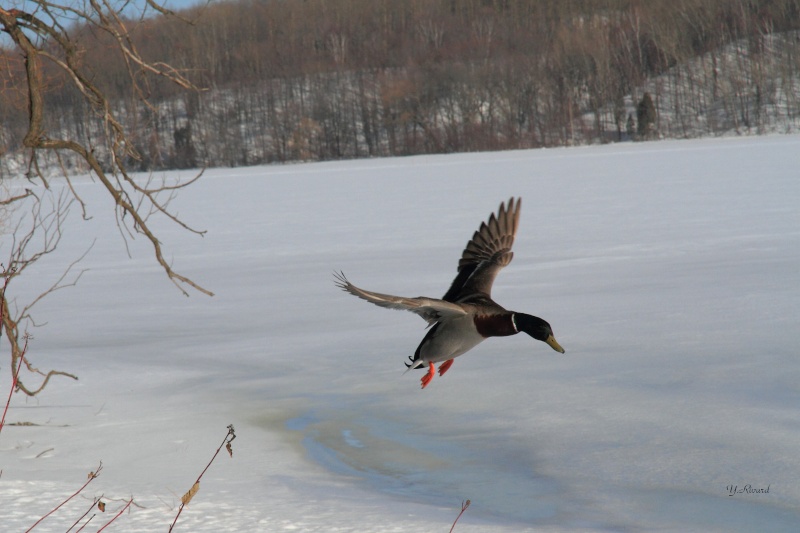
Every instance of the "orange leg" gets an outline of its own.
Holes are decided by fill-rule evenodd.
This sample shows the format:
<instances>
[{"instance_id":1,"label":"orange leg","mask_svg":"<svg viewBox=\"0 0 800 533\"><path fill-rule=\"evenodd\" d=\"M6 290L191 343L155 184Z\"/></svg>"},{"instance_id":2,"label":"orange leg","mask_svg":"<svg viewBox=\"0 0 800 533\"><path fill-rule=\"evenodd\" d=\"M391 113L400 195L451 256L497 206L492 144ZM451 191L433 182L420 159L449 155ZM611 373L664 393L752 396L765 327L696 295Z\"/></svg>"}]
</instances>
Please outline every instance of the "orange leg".
<instances>
[{"instance_id":1,"label":"orange leg","mask_svg":"<svg viewBox=\"0 0 800 533\"><path fill-rule=\"evenodd\" d=\"M434 363L430 361L428 371L426 375L422 377L421 382L423 389L431 382L434 376L435 370Z\"/></svg>"},{"instance_id":2,"label":"orange leg","mask_svg":"<svg viewBox=\"0 0 800 533\"><path fill-rule=\"evenodd\" d=\"M439 368L439 376L443 376L449 369L452 365L454 360L450 359L441 364Z\"/></svg>"}]
</instances>

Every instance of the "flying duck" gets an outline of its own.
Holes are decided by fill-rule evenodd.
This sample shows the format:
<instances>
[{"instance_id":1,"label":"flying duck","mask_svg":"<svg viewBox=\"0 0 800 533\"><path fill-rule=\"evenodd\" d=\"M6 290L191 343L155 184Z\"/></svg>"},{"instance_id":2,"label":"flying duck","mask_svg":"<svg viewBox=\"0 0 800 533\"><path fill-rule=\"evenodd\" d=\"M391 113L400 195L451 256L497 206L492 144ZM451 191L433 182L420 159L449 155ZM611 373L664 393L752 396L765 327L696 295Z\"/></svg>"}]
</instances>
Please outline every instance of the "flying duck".
<instances>
[{"instance_id":1,"label":"flying duck","mask_svg":"<svg viewBox=\"0 0 800 533\"><path fill-rule=\"evenodd\" d=\"M550 325L543 319L527 314L507 310L491 299L491 290L493 281L502 268L509 264L513 257L512 247L519 221L521 201L512 197L507 204L501 203L497 212L482 224L465 247L458 265L458 273L446 294L440 299L424 297L406 298L363 290L350 283L342 272L334 273L336 285L351 294L381 307L411 311L425 319L430 328L407 365L409 371L427 365L428 371L421 381L423 390L431 381L435 373L434 363L443 362L439 367L439 376L443 375L451 366L455 357L462 355L489 337L508 336L523 332L538 340L545 342L557 352L566 352L555 339Z\"/></svg>"}]
</instances>

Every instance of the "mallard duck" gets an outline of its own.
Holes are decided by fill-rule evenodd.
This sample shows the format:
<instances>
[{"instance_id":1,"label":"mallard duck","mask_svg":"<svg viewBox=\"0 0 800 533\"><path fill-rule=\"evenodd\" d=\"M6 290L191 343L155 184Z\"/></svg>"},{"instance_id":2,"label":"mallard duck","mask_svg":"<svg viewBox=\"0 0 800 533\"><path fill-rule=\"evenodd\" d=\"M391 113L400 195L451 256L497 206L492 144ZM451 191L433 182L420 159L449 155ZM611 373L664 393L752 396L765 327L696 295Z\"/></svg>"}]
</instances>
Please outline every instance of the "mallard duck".
<instances>
[{"instance_id":1,"label":"mallard duck","mask_svg":"<svg viewBox=\"0 0 800 533\"><path fill-rule=\"evenodd\" d=\"M466 353L488 337L508 336L523 332L538 340L546 343L557 352L566 353L555 339L550 324L542 319L528 314L507 310L491 299L491 289L496 276L513 258L512 246L519 223L521 200L512 197L507 204L501 203L497 212L481 225L467 244L459 261L457 275L445 295L440 299L424 297L407 298L363 290L350 283L342 272L334 273L336 285L347 292L381 307L411 311L425 319L430 328L406 366L409 370L427 366L428 372L420 379L423 390L431 381L435 373L435 363L441 362L438 375L443 375L452 365L454 358Z\"/></svg>"}]
</instances>

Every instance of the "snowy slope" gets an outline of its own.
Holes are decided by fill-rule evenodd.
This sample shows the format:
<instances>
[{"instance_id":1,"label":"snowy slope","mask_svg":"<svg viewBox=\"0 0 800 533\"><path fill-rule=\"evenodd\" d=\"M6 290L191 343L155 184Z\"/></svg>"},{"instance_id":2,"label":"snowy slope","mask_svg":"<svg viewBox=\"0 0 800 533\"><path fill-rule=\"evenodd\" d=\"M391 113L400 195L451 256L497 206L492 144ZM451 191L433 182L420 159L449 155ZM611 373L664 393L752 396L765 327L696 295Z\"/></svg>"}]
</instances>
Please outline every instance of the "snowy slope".
<instances>
[{"instance_id":1,"label":"snowy slope","mask_svg":"<svg viewBox=\"0 0 800 533\"><path fill-rule=\"evenodd\" d=\"M76 217L59 255L17 289L36 295L97 237L78 287L61 291L39 304L30 356L36 365L79 373L80 381L57 380L36 400L13 397L10 422L32 422L38 426L7 426L0 435L0 520L10 531L23 530L80 486L102 459L104 470L86 491L87 497L104 494L113 510L132 495L139 506L113 524L116 531L166 531L180 497L191 486L232 423L236 429L233 460L221 454L203 479L200 491L178 522L177 531L448 531L465 498L472 501L456 532L567 531L793 531L800 520L800 322L800 135L753 138L628 144L567 149L435 156L210 171L175 203L182 216L209 233L201 239L164 223L160 233L177 269L216 292L216 297L184 297L163 277L144 243L134 242L129 260L113 220L98 209L90 223ZM514 261L499 276L492 295L504 306L547 318L567 353L563 356L526 336L489 340L457 360L448 374L419 391L419 372L403 376L403 362L424 335L424 323L412 314L379 309L337 290L331 272L342 269L360 287L394 294L441 296L450 284L462 247L482 220L512 194L524 198ZM38 531L65 531L92 502L81 498L47 520ZM5 398L10 380L5 354L0 369L0 396ZM729 494L728 485L769 489L768 493ZM78 189L86 198L99 197L98 186L83 180ZM95 530L111 516L94 518Z\"/></svg>"}]
</instances>

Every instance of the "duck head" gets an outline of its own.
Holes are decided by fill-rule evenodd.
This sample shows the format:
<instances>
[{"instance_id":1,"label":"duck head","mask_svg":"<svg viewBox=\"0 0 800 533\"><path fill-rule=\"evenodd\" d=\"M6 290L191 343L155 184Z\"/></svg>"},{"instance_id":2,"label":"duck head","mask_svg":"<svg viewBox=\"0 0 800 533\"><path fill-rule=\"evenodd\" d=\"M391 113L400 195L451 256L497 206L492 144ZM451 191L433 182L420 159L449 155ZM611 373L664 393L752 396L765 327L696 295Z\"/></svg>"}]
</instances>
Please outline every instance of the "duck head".
<instances>
[{"instance_id":1,"label":"duck head","mask_svg":"<svg viewBox=\"0 0 800 533\"><path fill-rule=\"evenodd\" d=\"M526 333L535 339L546 343L557 352L564 353L566 352L559 344L554 337L552 329L549 323L538 317L522 313L514 313L513 318L514 323L518 331Z\"/></svg>"}]
</instances>

